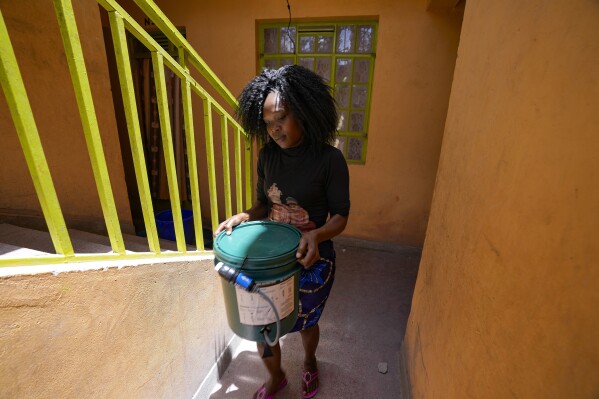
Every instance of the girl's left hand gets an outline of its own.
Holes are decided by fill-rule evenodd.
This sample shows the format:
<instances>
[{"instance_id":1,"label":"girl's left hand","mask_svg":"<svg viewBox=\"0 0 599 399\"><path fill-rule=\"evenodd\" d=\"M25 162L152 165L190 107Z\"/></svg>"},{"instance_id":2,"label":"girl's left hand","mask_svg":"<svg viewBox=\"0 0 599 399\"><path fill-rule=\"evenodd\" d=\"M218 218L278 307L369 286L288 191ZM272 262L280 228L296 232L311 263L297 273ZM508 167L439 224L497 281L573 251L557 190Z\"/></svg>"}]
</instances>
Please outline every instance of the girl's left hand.
<instances>
[{"instance_id":1,"label":"girl's left hand","mask_svg":"<svg viewBox=\"0 0 599 399\"><path fill-rule=\"evenodd\" d=\"M303 233L302 237L300 241L296 255L297 260L301 264L306 268L310 267L313 263L320 259L320 253L319 255L318 245L317 234L315 230Z\"/></svg>"}]
</instances>

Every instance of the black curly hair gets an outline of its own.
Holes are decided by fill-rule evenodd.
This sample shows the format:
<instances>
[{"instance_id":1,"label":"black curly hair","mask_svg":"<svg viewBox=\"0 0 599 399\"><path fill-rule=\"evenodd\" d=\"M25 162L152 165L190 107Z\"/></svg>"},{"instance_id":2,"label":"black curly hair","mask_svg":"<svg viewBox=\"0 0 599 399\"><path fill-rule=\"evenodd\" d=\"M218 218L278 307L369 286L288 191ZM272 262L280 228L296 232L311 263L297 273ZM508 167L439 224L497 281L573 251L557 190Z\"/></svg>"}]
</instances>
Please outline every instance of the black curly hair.
<instances>
[{"instance_id":1,"label":"black curly hair","mask_svg":"<svg viewBox=\"0 0 599 399\"><path fill-rule=\"evenodd\" d=\"M252 137L256 137L261 144L273 145L266 129L266 125L263 119L263 108L265 100L269 93L274 91L278 92L284 105L294 117L302 130L304 141L311 149L317 152L326 144L332 144L336 136L338 118L335 101L330 88L319 75L301 66L295 65L290 65L275 69L265 69L262 73L251 80L242 91L238 99L239 103L234 115L247 133Z\"/></svg>"}]
</instances>

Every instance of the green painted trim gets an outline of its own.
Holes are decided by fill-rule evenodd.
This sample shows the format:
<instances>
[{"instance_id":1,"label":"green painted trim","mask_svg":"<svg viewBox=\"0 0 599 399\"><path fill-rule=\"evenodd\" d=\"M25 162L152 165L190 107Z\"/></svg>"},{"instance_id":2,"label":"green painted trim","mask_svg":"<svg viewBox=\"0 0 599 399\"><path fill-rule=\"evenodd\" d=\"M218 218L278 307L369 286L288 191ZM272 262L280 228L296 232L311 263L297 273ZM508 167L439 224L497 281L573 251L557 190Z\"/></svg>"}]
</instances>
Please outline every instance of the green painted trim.
<instances>
[{"instance_id":1,"label":"green painted trim","mask_svg":"<svg viewBox=\"0 0 599 399\"><path fill-rule=\"evenodd\" d=\"M193 121L192 102L190 82L186 79L181 79L181 88L185 130L189 177L192 200L192 205L196 246L199 250L204 250L203 228L202 221L200 195L197 165L195 133ZM179 50L179 60L180 64L187 72L185 52Z\"/></svg>"},{"instance_id":2,"label":"green painted trim","mask_svg":"<svg viewBox=\"0 0 599 399\"><path fill-rule=\"evenodd\" d=\"M237 213L241 213L244 209L243 208L242 175L241 152L241 133L239 129L240 128L236 128L234 138L235 167L235 176L236 198L236 209Z\"/></svg>"},{"instance_id":3,"label":"green painted trim","mask_svg":"<svg viewBox=\"0 0 599 399\"><path fill-rule=\"evenodd\" d=\"M159 115L162 146L164 157L171 208L173 218L176 241L178 250L182 252L186 251L185 237L184 232L180 199L176 170L175 156L174 152L169 109L168 104L166 82L163 59L162 55L157 52L151 52L152 58L153 71L157 100L157 106Z\"/></svg>"},{"instance_id":4,"label":"green painted trim","mask_svg":"<svg viewBox=\"0 0 599 399\"><path fill-rule=\"evenodd\" d=\"M177 48L184 48L189 57L189 62L191 62L202 75L215 89L232 107L236 107L237 103L236 99L204 61L177 29L152 0L133 0L139 7L169 39Z\"/></svg>"},{"instance_id":5,"label":"green painted trim","mask_svg":"<svg viewBox=\"0 0 599 399\"><path fill-rule=\"evenodd\" d=\"M104 154L90 87L73 9L70 0L54 0L54 5L66 54L68 64L73 84L89 155L109 238L113 251L120 253L125 253L125 248Z\"/></svg>"},{"instance_id":6,"label":"green painted trim","mask_svg":"<svg viewBox=\"0 0 599 399\"><path fill-rule=\"evenodd\" d=\"M333 21L300 22L290 25L296 28L296 50L295 54L278 53L274 54L264 54L264 29L277 28L277 51L280 51L280 28L287 28L287 22L260 23L258 30L258 69L261 70L264 66L266 61L275 60L278 67L282 60L293 59L295 64L299 64L300 58L313 58L324 57L331 57L331 68L330 83L333 88L335 87L336 63L338 58L352 59L352 81L348 82L350 93L350 102L353 88L353 69L355 64L354 60L362 58L371 59L371 65L369 73L367 105L364 111L364 132L338 132L338 136L346 138L346 142L349 143L348 137L359 137L362 141L362 152L359 160L345 160L350 164L365 164L368 144L368 133L370 129L370 118L372 94L372 89L378 32L378 20L337 20ZM368 53L337 53L337 45L338 27L343 26L354 26L354 41L357 37L359 26L373 26L373 34L372 51ZM333 38L332 49L331 53L300 53L301 36L328 36ZM324 31L308 32L299 30L313 28L315 27L329 27L334 28L334 32ZM346 110L349 114L353 109L350 103L347 108L339 108L339 110ZM347 155L347 147L343 155Z\"/></svg>"},{"instance_id":7,"label":"green painted trim","mask_svg":"<svg viewBox=\"0 0 599 399\"><path fill-rule=\"evenodd\" d=\"M57 253L69 256L74 254L73 249L49 169L27 94L10 39L2 14L0 9L0 80L27 164L53 244Z\"/></svg>"},{"instance_id":8,"label":"green painted trim","mask_svg":"<svg viewBox=\"0 0 599 399\"><path fill-rule=\"evenodd\" d=\"M216 179L215 173L214 150L213 136L212 113L212 105L211 101L207 99L203 99L204 120L205 126L206 153L209 187L212 230L215 231L219 223L217 198Z\"/></svg>"},{"instance_id":9,"label":"green painted trim","mask_svg":"<svg viewBox=\"0 0 599 399\"><path fill-rule=\"evenodd\" d=\"M133 84L132 74L124 24L123 19L116 11L109 12L110 25L114 44L117 67L123 100L124 108L134 167L138 188L144 221L150 250L156 253L160 253L160 249L153 208L148 179L142 139Z\"/></svg>"},{"instance_id":10,"label":"green painted trim","mask_svg":"<svg viewBox=\"0 0 599 399\"><path fill-rule=\"evenodd\" d=\"M225 206L225 218L230 218L232 215L231 186L230 168L229 153L229 143L228 126L227 119L225 115L221 115L220 119L221 141L222 147L223 175L223 182Z\"/></svg>"}]
</instances>

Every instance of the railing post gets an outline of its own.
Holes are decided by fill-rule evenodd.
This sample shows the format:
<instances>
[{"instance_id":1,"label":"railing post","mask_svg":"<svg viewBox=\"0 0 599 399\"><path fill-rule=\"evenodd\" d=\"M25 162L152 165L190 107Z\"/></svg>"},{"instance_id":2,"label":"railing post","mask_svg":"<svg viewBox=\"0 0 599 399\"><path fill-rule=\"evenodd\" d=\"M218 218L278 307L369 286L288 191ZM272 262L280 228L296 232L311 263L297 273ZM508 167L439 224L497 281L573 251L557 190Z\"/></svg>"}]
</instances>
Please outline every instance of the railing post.
<instances>
[{"instance_id":1,"label":"railing post","mask_svg":"<svg viewBox=\"0 0 599 399\"><path fill-rule=\"evenodd\" d=\"M245 155L244 157L245 163L246 203L246 208L251 208L253 204L253 194L254 190L253 183L252 157L252 142L249 137L245 136Z\"/></svg>"},{"instance_id":2,"label":"railing post","mask_svg":"<svg viewBox=\"0 0 599 399\"><path fill-rule=\"evenodd\" d=\"M115 11L109 12L110 25L114 43L116 60L125 113L128 133L132 151L132 156L146 231L150 250L156 253L160 253L160 248L149 185L140 126L135 97L134 96L134 90L126 38L126 33L122 17Z\"/></svg>"},{"instance_id":3,"label":"railing post","mask_svg":"<svg viewBox=\"0 0 599 399\"><path fill-rule=\"evenodd\" d=\"M212 114L212 104L209 98L205 98L203 102L205 130L206 148L206 157L207 163L210 198L211 220L212 228L213 232L218 226L219 222L215 171L213 135Z\"/></svg>"},{"instance_id":4,"label":"railing post","mask_svg":"<svg viewBox=\"0 0 599 399\"><path fill-rule=\"evenodd\" d=\"M195 134L193 122L192 104L191 97L191 89L189 79L181 79L181 87L184 121L184 126L186 138L186 145L190 185L192 200L192 205L196 245L199 250L204 250L203 230L198 176L196 150ZM190 72L186 66L186 55L184 50L180 47L179 52L179 63L186 72Z\"/></svg>"},{"instance_id":5,"label":"railing post","mask_svg":"<svg viewBox=\"0 0 599 399\"><path fill-rule=\"evenodd\" d=\"M113 251L120 253L126 253L108 172L97 121L82 50L72 5L70 0L53 0L65 49L68 64L74 88L87 146L92 168L107 229Z\"/></svg>"},{"instance_id":6,"label":"railing post","mask_svg":"<svg viewBox=\"0 0 599 399\"><path fill-rule=\"evenodd\" d=\"M166 90L166 81L164 69L163 58L161 54L157 52L152 52L152 60L156 91L162 142L169 193L172 214L177 245L177 249L182 252L186 252L186 246L183 226L181 206L176 171L175 157L173 150L173 143Z\"/></svg>"},{"instance_id":7,"label":"railing post","mask_svg":"<svg viewBox=\"0 0 599 399\"><path fill-rule=\"evenodd\" d=\"M1 10L0 11L0 80L7 102L25 157L51 238L57 253L71 257L74 253L72 246L46 159L27 94Z\"/></svg>"},{"instance_id":8,"label":"railing post","mask_svg":"<svg viewBox=\"0 0 599 399\"><path fill-rule=\"evenodd\" d=\"M243 202L242 175L241 150L241 138L242 134L238 126L235 129L234 145L235 159L235 171L236 193L236 208L238 214L244 210Z\"/></svg>"},{"instance_id":9,"label":"railing post","mask_svg":"<svg viewBox=\"0 0 599 399\"><path fill-rule=\"evenodd\" d=\"M225 199L225 218L230 218L232 215L231 187L230 170L228 135L228 126L227 119L226 115L221 115L221 135L222 151L223 173L224 201Z\"/></svg>"}]
</instances>

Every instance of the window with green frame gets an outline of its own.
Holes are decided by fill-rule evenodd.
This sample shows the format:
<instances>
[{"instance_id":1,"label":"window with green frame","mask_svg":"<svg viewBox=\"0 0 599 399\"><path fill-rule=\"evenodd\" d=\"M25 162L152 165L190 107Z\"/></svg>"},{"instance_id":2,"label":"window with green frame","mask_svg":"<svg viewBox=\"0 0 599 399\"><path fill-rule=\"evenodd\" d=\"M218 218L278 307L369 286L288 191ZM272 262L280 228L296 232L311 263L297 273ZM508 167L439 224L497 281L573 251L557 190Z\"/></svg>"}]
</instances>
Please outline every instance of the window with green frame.
<instances>
[{"instance_id":1,"label":"window with green frame","mask_svg":"<svg viewBox=\"0 0 599 399\"><path fill-rule=\"evenodd\" d=\"M299 64L321 75L333 88L339 115L338 138L335 144L343 153L349 163L365 164L368 133L368 126L376 46L377 21L347 21L326 23L321 21L317 23L300 23L289 25L285 23L265 23L260 25L259 60L260 68L276 68L291 64Z\"/></svg>"}]
</instances>

